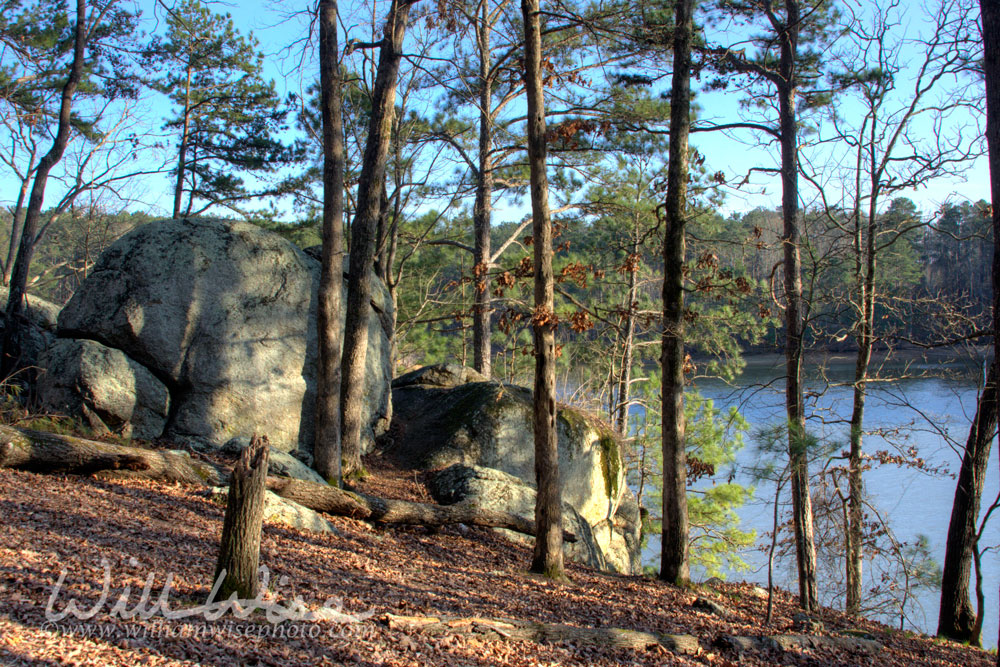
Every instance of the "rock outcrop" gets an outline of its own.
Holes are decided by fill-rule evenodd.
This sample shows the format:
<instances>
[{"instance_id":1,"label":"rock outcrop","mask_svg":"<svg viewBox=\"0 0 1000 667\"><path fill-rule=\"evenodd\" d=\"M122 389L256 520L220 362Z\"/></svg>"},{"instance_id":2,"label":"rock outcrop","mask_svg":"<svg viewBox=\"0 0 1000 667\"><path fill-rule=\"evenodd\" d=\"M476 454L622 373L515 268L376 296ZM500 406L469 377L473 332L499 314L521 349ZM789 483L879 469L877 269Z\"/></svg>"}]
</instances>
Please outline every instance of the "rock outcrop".
<instances>
[{"instance_id":1,"label":"rock outcrop","mask_svg":"<svg viewBox=\"0 0 1000 667\"><path fill-rule=\"evenodd\" d=\"M286 477L323 484L327 482L314 470L290 454L275 449L272 445L269 449L268 464L268 474L273 476ZM235 457L239 456L243 450L249 446L251 438L244 436L231 438L222 448L222 453Z\"/></svg>"},{"instance_id":2,"label":"rock outcrop","mask_svg":"<svg viewBox=\"0 0 1000 667\"><path fill-rule=\"evenodd\" d=\"M509 512L533 521L535 515L536 491L534 487L514 476L496 469L455 464L439 472L433 477L429 486L434 499L441 504L447 505L465 501L474 502L480 509ZM577 542L563 544L565 555L573 560L601 570L609 569L603 550L597 542L590 525L570 504L563 502L563 529L577 536ZM506 529L498 529L515 541L531 542L532 538Z\"/></svg>"},{"instance_id":3,"label":"rock outcrop","mask_svg":"<svg viewBox=\"0 0 1000 667\"><path fill-rule=\"evenodd\" d=\"M115 414L93 397L114 381L96 381L97 357L108 359L107 365L132 369L137 378L143 368L169 392L169 408L159 433L149 419L140 430L144 435L161 435L197 446L220 446L234 437L265 433L276 450L295 451L307 458L312 446L316 353L315 313L320 262L278 235L246 223L209 219L157 221L134 230L109 247L59 315L57 334L61 338L91 341L103 347L63 341L47 358L48 374L40 399L48 408L73 414L95 412L111 429L130 419L136 434L135 415L148 410L147 397L135 392L129 416L128 385L115 397ZM375 287L369 325L369 344L364 411L369 427L364 435L368 448L388 425L391 370L389 341L392 307L388 293L378 280ZM67 395L72 387L81 387L78 398Z\"/></svg>"},{"instance_id":4,"label":"rock outcrop","mask_svg":"<svg viewBox=\"0 0 1000 667\"><path fill-rule=\"evenodd\" d=\"M39 358L39 366L54 371L40 374L36 390L48 407L58 406L59 411L80 416L98 433L117 432L129 437L153 439L163 432L168 417L169 395L167 387L142 365L134 361L121 351L90 340L56 339Z\"/></svg>"},{"instance_id":5,"label":"rock outcrop","mask_svg":"<svg viewBox=\"0 0 1000 667\"><path fill-rule=\"evenodd\" d=\"M501 471L528 485L534 485L534 455L530 390L487 380L462 366L438 365L411 372L393 381L394 417L386 449L398 462L418 468L437 469L458 464ZM598 420L564 406L558 410L559 461L564 500L590 526L594 541L599 547L608 569L626 573L639 572L640 536L639 508L633 493L627 488L618 442L612 431Z\"/></svg>"},{"instance_id":6,"label":"rock outcrop","mask_svg":"<svg viewBox=\"0 0 1000 667\"><path fill-rule=\"evenodd\" d=\"M53 341L60 306L34 295L25 295L23 313L26 326L22 329L21 354L15 365L21 375L22 379L27 379L32 382L43 354ZM4 290L2 304L0 304L0 333L5 325L5 318L2 308L6 306L8 295Z\"/></svg>"},{"instance_id":7,"label":"rock outcrop","mask_svg":"<svg viewBox=\"0 0 1000 667\"><path fill-rule=\"evenodd\" d=\"M265 523L279 524L288 526L299 530L324 533L337 533L336 529L328 520L318 513L299 504L281 497L270 490L266 490L264 500L263 519ZM228 498L229 487L214 487L210 489L209 496L215 503L225 506Z\"/></svg>"}]
</instances>

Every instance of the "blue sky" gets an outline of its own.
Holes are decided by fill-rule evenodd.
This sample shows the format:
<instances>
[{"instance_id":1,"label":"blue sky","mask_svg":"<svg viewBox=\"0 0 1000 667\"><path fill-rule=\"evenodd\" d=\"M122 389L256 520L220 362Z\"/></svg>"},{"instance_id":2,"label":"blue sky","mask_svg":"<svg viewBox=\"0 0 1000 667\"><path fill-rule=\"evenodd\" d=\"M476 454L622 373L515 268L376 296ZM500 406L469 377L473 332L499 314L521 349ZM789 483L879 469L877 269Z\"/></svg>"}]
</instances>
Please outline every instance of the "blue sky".
<instances>
[{"instance_id":1,"label":"blue sky","mask_svg":"<svg viewBox=\"0 0 1000 667\"><path fill-rule=\"evenodd\" d=\"M314 43L305 48L308 17L296 12L301 8L285 2L259 0L247 2L213 3L216 11L229 11L242 33L253 31L267 56L266 74L275 80L280 91L299 94L315 75ZM756 145L753 135L743 131L728 133L701 133L693 136L692 143L706 158L706 167L711 173L720 170L733 179L755 167L771 167L777 164L776 147ZM939 179L916 191L899 193L913 199L923 211L931 212L947 200L989 198L988 170L984 159L978 159L959 177ZM756 174L744 187L730 190L724 204L724 212L743 211L759 206L774 207L780 202L780 182L772 175ZM137 187L131 208L146 208L156 213L164 213L169 206L172 176L164 174L145 177ZM737 118L738 94L733 92L704 93L698 97L702 118L728 123ZM343 24L348 26L349 36L364 40L370 39L371 6L344 1L341 6ZM143 105L152 113L143 127L149 134L160 134L162 118L168 110L166 100L150 95ZM156 18L163 10L154 11L154 1L141 0L145 29L150 32L157 28ZM924 18L911 11L907 17L909 33L915 37L927 32ZM844 148L840 146L827 154L803 152L817 163L840 158ZM906 60L917 62L920 54L912 44L903 50ZM803 183L803 204L815 202L815 194ZM381 18L388 6L388 0L379 0L374 14ZM8 179L3 179L4 204L11 202L13 189L6 186ZM172 138L163 136L166 144L162 154L169 158ZM58 184L48 193L47 205L58 197ZM976 123L973 110L963 122ZM846 105L843 114L849 118L852 113L852 106ZM966 84L973 93L977 84L970 79ZM511 209L510 217L518 217L521 213ZM288 218L295 214L286 208Z\"/></svg>"}]
</instances>

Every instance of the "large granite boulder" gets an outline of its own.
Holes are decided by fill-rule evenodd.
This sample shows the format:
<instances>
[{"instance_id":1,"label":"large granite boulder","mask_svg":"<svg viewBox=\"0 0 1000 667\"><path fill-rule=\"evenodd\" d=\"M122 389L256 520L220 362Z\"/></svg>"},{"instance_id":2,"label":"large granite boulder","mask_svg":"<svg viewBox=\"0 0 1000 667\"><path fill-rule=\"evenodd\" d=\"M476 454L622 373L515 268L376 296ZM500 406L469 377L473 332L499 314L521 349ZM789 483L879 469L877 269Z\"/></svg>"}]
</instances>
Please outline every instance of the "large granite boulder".
<instances>
[{"instance_id":1,"label":"large granite boulder","mask_svg":"<svg viewBox=\"0 0 1000 667\"><path fill-rule=\"evenodd\" d=\"M54 332L57 326L57 319L62 306L32 294L26 294L24 298L24 313L29 322L44 330ZM8 301L9 296L6 292L3 294L4 304Z\"/></svg>"},{"instance_id":2,"label":"large granite boulder","mask_svg":"<svg viewBox=\"0 0 1000 667\"><path fill-rule=\"evenodd\" d=\"M136 229L109 247L59 315L57 334L63 338L91 340L116 351L157 378L169 392L170 410L160 435L197 446L220 446L234 437L265 433L275 448L307 455L312 446L316 355L316 300L320 262L278 235L246 223L213 219L160 220ZM381 282L376 280L369 323L369 343L364 411L368 427L364 436L368 448L389 423L391 366L388 330L392 320L391 299ZM51 386L72 387L78 376L79 359L65 353L50 362ZM61 393L43 392L42 401L54 407L72 406Z\"/></svg>"},{"instance_id":3,"label":"large granite boulder","mask_svg":"<svg viewBox=\"0 0 1000 667\"><path fill-rule=\"evenodd\" d=\"M278 450L271 446L269 450L268 463L268 474L272 476L287 477L323 484L327 481L313 469L291 454ZM239 456L251 443L251 437L237 436L225 443L220 451L235 458Z\"/></svg>"},{"instance_id":4,"label":"large granite boulder","mask_svg":"<svg viewBox=\"0 0 1000 667\"><path fill-rule=\"evenodd\" d=\"M18 378L32 385L43 354L53 341L60 306L34 295L24 295L23 323L20 355L15 364L19 373ZM2 306L5 306L9 297L8 293L5 289L2 295L3 301L0 307L0 335L5 327L5 315L2 311Z\"/></svg>"},{"instance_id":5,"label":"large granite boulder","mask_svg":"<svg viewBox=\"0 0 1000 667\"><path fill-rule=\"evenodd\" d=\"M39 360L40 368L60 369L56 372L41 373L36 389L47 407L60 413L78 415L99 433L117 432L129 437L151 439L161 435L166 424L169 406L169 393L166 386L144 367L121 351L90 340L57 339L42 354Z\"/></svg>"},{"instance_id":6,"label":"large granite boulder","mask_svg":"<svg viewBox=\"0 0 1000 667\"><path fill-rule=\"evenodd\" d=\"M266 490L264 495L263 522L271 524L281 524L298 530L322 533L330 533L337 534L337 530L328 520L318 513L297 503L279 496L270 490ZM223 487L213 487L209 492L209 497L211 501L223 506L227 504L228 500L229 486Z\"/></svg>"},{"instance_id":7,"label":"large granite boulder","mask_svg":"<svg viewBox=\"0 0 1000 667\"><path fill-rule=\"evenodd\" d=\"M508 512L533 521L535 517L536 489L518 478L496 469L456 464L436 473L430 483L430 491L437 502L444 505L467 501L473 502L483 510ZM564 529L576 535L576 542L564 542L564 553L566 557L600 570L609 569L603 550L596 540L590 525L569 503L563 503L562 513ZM533 544L533 538L505 529L497 529L511 539Z\"/></svg>"},{"instance_id":8,"label":"large granite boulder","mask_svg":"<svg viewBox=\"0 0 1000 667\"><path fill-rule=\"evenodd\" d=\"M393 420L386 451L403 464L422 469L437 469L459 464L499 470L533 486L534 482L534 456L531 393L529 389L485 380L460 366L445 365L416 370L393 381ZM557 418L560 475L563 486L563 499L590 525L609 569L630 573L639 571L639 510L634 496L627 486L618 441L611 429L599 420L572 408L560 407Z\"/></svg>"}]
</instances>

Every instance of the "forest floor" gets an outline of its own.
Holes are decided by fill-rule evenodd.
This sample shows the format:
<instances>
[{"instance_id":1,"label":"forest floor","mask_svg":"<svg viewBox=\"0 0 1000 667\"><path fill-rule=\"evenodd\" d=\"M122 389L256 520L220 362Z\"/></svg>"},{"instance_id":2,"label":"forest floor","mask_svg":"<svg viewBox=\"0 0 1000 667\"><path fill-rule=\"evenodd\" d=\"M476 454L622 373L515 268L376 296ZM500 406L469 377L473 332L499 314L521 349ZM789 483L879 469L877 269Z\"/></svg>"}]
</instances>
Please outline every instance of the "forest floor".
<instances>
[{"instance_id":1,"label":"forest floor","mask_svg":"<svg viewBox=\"0 0 1000 667\"><path fill-rule=\"evenodd\" d=\"M120 597L133 610L148 579L152 605L170 579L170 609L194 610L205 601L212 583L224 509L210 501L204 489L146 481L57 476L0 470L0 665L321 665L325 664L481 666L504 665L994 665L994 654L909 633L828 610L821 611L820 637L867 636L882 645L875 654L822 645L810 648L756 648L739 653L724 644L727 636L755 637L794 633L795 597L779 590L772 624L764 626L766 600L752 584L725 583L681 589L646 577L608 574L569 564L569 583L554 583L527 574L530 551L487 529L378 527L346 518L330 517L336 533L318 534L265 524L260 561L271 570L270 601L280 605L298 596L314 609L335 596L350 619L272 623L259 611L242 621L230 615L207 622L201 614L167 621L161 613L145 620L111 611ZM663 634L692 634L702 646L699 655L678 655L660 646L644 649L597 646L570 640L539 643L515 640L503 634L435 634L391 624L388 615L517 619L587 628L624 628ZM363 490L390 497L427 501L422 480L370 460L373 475ZM66 611L69 600L97 614L85 620L72 614L52 623L45 613ZM699 597L717 603L713 611L692 606Z\"/></svg>"}]
</instances>

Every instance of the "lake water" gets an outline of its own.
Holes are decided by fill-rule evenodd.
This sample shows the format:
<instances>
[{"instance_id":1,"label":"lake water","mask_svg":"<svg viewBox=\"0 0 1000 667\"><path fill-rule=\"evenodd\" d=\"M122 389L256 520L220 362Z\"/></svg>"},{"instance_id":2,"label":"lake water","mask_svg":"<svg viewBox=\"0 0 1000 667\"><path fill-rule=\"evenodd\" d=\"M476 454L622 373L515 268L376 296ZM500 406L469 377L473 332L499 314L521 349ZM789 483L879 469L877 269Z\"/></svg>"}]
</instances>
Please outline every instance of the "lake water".
<instances>
[{"instance_id":1,"label":"lake water","mask_svg":"<svg viewBox=\"0 0 1000 667\"><path fill-rule=\"evenodd\" d=\"M981 362L912 357L907 363L898 361L882 368L883 375L910 376L905 379L871 385L865 416L865 431L885 430L886 436L866 435L863 446L868 453L893 448L893 444L914 447L931 466L945 466L956 475L961 464L961 453L975 409L978 386L982 377ZM885 464L866 473L865 485L872 502L889 521L897 540L913 544L921 534L929 540L930 554L939 565L943 563L945 542L956 482L951 475L933 475ZM714 400L717 409L736 405L754 429L784 422L783 357L771 355L750 359L746 370L737 382L729 384L716 380L697 380L696 387L703 396ZM809 360L806 387L810 432L842 451L847 449L852 396L851 386L840 386L853 378L853 358L849 355ZM1000 556L992 550L983 556L986 615L982 633L985 646L997 645ZM757 499L739 511L743 529L757 529L759 547L772 527L774 484L757 484ZM932 635L937 627L939 590L918 589L904 626ZM767 585L766 552L758 548L742 554L753 570L727 573L730 580L745 580ZM994 446L983 497L984 510L998 494L998 448ZM793 553L775 568L776 584L788 590L796 590ZM748 433L746 447L737 458L736 481L750 483L745 468L754 464L758 457ZM644 552L644 563L658 567L659 551L658 536L652 536ZM1000 519L995 518L985 531L983 545L1000 545ZM842 597L834 598L820 587L824 603L843 608ZM879 619L899 627L899 615ZM871 583L872 570L866 562L866 585ZM842 571L842 558L836 567Z\"/></svg>"}]
</instances>

